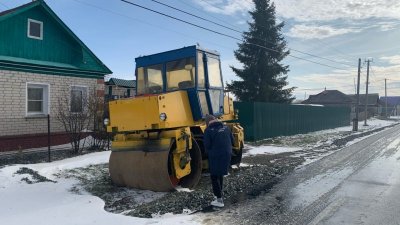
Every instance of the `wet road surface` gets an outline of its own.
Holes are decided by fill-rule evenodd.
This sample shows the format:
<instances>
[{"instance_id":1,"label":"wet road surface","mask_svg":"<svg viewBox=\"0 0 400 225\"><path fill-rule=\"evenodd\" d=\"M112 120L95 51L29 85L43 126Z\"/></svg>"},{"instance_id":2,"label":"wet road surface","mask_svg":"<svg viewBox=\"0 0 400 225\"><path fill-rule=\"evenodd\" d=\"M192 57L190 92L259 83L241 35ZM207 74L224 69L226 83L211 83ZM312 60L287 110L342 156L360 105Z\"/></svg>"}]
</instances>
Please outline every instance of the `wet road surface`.
<instances>
[{"instance_id":1,"label":"wet road surface","mask_svg":"<svg viewBox=\"0 0 400 225\"><path fill-rule=\"evenodd\" d=\"M306 166L299 168L283 179L280 183L275 185L269 192L255 199L249 199L230 206L221 212L206 216L202 224L344 224L400 224L400 124L345 148Z\"/></svg>"}]
</instances>

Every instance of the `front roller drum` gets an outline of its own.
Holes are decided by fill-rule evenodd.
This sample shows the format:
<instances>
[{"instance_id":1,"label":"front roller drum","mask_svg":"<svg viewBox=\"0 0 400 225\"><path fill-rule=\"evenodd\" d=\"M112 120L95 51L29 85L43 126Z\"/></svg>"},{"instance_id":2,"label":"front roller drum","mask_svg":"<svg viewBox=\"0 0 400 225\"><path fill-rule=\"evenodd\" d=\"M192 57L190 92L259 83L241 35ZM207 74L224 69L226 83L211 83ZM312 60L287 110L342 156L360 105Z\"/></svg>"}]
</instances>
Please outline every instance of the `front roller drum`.
<instances>
[{"instance_id":1,"label":"front roller drum","mask_svg":"<svg viewBox=\"0 0 400 225\"><path fill-rule=\"evenodd\" d=\"M129 149L112 151L109 162L109 170L112 181L119 186L126 186L141 189L163 192L171 191L178 185L188 188L193 188L199 182L201 175L201 153L197 143L193 141L192 147L189 151L191 158L190 164L191 166L191 173L181 179L177 179L174 175L170 160L173 149L170 149L171 145L163 147L165 149L154 149L151 151L129 150Z\"/></svg>"}]
</instances>

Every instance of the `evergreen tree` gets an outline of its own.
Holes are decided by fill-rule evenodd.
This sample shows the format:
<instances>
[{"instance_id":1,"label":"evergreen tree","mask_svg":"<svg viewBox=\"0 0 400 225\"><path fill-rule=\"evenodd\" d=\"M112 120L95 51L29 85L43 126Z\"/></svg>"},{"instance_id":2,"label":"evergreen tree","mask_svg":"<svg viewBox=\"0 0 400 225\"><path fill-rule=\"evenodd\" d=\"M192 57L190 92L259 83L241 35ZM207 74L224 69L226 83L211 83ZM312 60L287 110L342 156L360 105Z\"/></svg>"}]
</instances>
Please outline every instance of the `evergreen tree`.
<instances>
[{"instance_id":1,"label":"evergreen tree","mask_svg":"<svg viewBox=\"0 0 400 225\"><path fill-rule=\"evenodd\" d=\"M288 84L286 75L289 70L289 66L280 63L290 52L286 49L286 42L281 34L284 23L276 24L275 5L268 0L253 0L255 7L254 11L250 12L253 21L249 22L249 31L243 33L243 42L239 44L239 49L234 52L235 57L243 64L243 69L236 68L232 66L231 67L235 74L243 80L227 83L227 88L241 101L275 102L280 103L289 103L295 98L291 95L295 87L283 89Z\"/></svg>"}]
</instances>

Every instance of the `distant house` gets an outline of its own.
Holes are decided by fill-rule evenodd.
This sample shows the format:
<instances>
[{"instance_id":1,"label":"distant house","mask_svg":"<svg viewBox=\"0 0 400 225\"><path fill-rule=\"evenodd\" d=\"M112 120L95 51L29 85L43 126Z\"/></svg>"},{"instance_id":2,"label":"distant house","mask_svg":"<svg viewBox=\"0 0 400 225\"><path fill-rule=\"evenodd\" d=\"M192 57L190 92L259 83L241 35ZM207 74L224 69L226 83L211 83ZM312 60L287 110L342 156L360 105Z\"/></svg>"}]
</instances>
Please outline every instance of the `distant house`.
<instances>
[{"instance_id":1,"label":"distant house","mask_svg":"<svg viewBox=\"0 0 400 225\"><path fill-rule=\"evenodd\" d=\"M105 83L105 94L107 99L113 99L126 98L134 96L136 91L136 81L134 80L126 80L114 78L111 78L110 80Z\"/></svg>"},{"instance_id":2,"label":"distant house","mask_svg":"<svg viewBox=\"0 0 400 225\"><path fill-rule=\"evenodd\" d=\"M65 95L69 96L71 106L78 105L84 96L93 93L99 97L104 97L104 76L112 73L94 54L64 23L49 7L43 0L37 0L13 9L0 12L0 102L0 151L12 150L36 147L41 147L47 143L47 114L51 117L52 144L57 144L66 140L63 127L54 119L57 111L57 105L59 97ZM79 110L79 108L71 108L69 110Z\"/></svg>"},{"instance_id":3,"label":"distant house","mask_svg":"<svg viewBox=\"0 0 400 225\"><path fill-rule=\"evenodd\" d=\"M378 115L380 106L379 95L378 93L370 93L372 94L368 94L368 97L367 108L369 116L374 116ZM367 101L366 94L360 94L359 97L359 112L365 112L365 108L366 102ZM353 105L354 108L357 103L357 95L355 94L350 94L352 95L347 95L352 99Z\"/></svg>"},{"instance_id":4,"label":"distant house","mask_svg":"<svg viewBox=\"0 0 400 225\"><path fill-rule=\"evenodd\" d=\"M400 115L400 96L387 96L387 98L385 97L381 97L379 101L381 106L380 113L383 116L395 116ZM386 102L387 104L387 114L386 111Z\"/></svg>"},{"instance_id":5,"label":"distant house","mask_svg":"<svg viewBox=\"0 0 400 225\"><path fill-rule=\"evenodd\" d=\"M340 106L351 107L351 111L352 113L351 118L355 118L355 108L357 104L357 95L347 95L337 90L327 90L315 95L310 95L308 99L302 102L302 104L315 104L327 106ZM368 117L378 115L380 111L380 107L379 94L375 93L370 93L372 94L368 94L368 101L367 105L368 113ZM359 94L359 120L363 120L365 117L365 113L366 94Z\"/></svg>"},{"instance_id":6,"label":"distant house","mask_svg":"<svg viewBox=\"0 0 400 225\"><path fill-rule=\"evenodd\" d=\"M308 99L303 101L302 104L312 104L328 106L344 106L351 107L352 105L352 99L347 95L337 90L326 90L322 92L315 95L310 95Z\"/></svg>"}]
</instances>

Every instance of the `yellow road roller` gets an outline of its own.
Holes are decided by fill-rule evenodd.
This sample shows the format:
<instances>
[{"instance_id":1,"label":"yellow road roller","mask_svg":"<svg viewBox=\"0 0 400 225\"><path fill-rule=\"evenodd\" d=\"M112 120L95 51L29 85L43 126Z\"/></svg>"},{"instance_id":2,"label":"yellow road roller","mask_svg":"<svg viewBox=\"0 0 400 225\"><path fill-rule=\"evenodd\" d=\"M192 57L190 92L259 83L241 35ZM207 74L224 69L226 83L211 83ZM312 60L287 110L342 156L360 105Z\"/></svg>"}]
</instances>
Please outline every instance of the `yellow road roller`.
<instances>
[{"instance_id":1,"label":"yellow road roller","mask_svg":"<svg viewBox=\"0 0 400 225\"><path fill-rule=\"evenodd\" d=\"M106 119L107 131L113 134L109 170L112 180L116 185L156 191L171 191L177 186L189 188L194 188L200 180L202 171L208 168L207 157L203 144L203 135L206 127L204 119L207 114L214 115L229 126L233 133L235 140L232 153L231 164L240 164L244 140L243 128L236 122L237 114L234 109L232 100L224 89L219 56L218 52L202 49L195 45L174 50L136 58L136 97L109 101L109 118Z\"/></svg>"}]
</instances>

